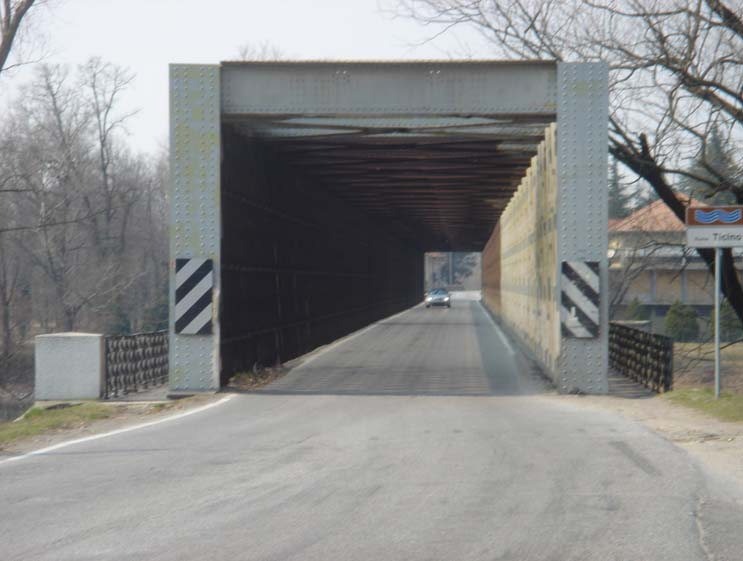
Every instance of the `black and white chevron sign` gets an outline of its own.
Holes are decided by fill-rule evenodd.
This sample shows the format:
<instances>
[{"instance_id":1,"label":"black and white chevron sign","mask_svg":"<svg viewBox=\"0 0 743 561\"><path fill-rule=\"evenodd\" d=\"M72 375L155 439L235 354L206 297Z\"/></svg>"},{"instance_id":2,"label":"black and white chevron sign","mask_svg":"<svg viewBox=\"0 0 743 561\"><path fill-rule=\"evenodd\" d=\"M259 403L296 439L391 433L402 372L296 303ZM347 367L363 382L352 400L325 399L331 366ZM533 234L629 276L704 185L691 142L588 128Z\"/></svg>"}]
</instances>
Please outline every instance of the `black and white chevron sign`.
<instances>
[{"instance_id":1,"label":"black and white chevron sign","mask_svg":"<svg viewBox=\"0 0 743 561\"><path fill-rule=\"evenodd\" d=\"M176 271L175 314L175 333L180 334L212 334L212 328L213 263L211 259L187 258L177 258L175 263Z\"/></svg>"},{"instance_id":2,"label":"black and white chevron sign","mask_svg":"<svg viewBox=\"0 0 743 561\"><path fill-rule=\"evenodd\" d=\"M599 335L600 316L599 263L594 261L563 261L561 272L561 319L563 336L575 338L595 338Z\"/></svg>"}]
</instances>

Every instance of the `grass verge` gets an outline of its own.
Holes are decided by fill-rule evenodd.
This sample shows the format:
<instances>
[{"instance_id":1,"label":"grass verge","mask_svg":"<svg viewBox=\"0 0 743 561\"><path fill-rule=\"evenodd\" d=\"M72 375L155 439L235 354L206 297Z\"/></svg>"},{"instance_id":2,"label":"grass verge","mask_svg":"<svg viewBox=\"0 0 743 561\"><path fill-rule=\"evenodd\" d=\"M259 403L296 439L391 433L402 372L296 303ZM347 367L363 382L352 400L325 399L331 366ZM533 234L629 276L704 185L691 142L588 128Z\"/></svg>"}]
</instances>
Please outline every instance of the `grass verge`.
<instances>
[{"instance_id":1,"label":"grass verge","mask_svg":"<svg viewBox=\"0 0 743 561\"><path fill-rule=\"evenodd\" d=\"M87 402L57 409L46 409L35 407L28 411L22 420L14 422L0 422L0 449L19 439L37 436L53 430L79 428L95 421L108 418L117 413L117 408L92 402Z\"/></svg>"},{"instance_id":2,"label":"grass verge","mask_svg":"<svg viewBox=\"0 0 743 561\"><path fill-rule=\"evenodd\" d=\"M698 410L724 421L743 422L743 395L727 392L721 392L720 400L715 400L713 390L709 388L685 388L666 393L662 396L674 403L694 409Z\"/></svg>"}]
</instances>

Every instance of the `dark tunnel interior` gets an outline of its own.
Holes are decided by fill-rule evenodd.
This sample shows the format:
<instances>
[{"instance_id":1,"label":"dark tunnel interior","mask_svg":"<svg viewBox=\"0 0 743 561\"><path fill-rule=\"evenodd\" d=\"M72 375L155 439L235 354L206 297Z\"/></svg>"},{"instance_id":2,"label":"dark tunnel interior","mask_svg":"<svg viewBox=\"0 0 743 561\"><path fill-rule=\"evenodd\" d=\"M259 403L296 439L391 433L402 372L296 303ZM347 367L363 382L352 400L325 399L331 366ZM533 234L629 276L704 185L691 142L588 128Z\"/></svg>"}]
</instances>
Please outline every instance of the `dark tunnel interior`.
<instances>
[{"instance_id":1,"label":"dark tunnel interior","mask_svg":"<svg viewBox=\"0 0 743 561\"><path fill-rule=\"evenodd\" d=\"M248 139L227 128L225 135L222 173L222 292L221 329L222 385L235 373L273 365L300 355L375 321L420 302L423 290L423 252L412 240L401 237L332 195L315 179L294 169L267 143L258 139Z\"/></svg>"},{"instance_id":2,"label":"dark tunnel interior","mask_svg":"<svg viewBox=\"0 0 743 561\"><path fill-rule=\"evenodd\" d=\"M479 133L457 130L456 135L444 134L446 123L429 126L424 132L409 128L356 129L338 134L317 134L292 121L292 134L261 134L261 122L223 122L221 188L222 221L221 276L221 384L225 384L233 374L284 362L421 301L423 294L423 257L426 251L481 251L523 175L552 115L475 121ZM280 131L281 123L270 125Z\"/></svg>"}]
</instances>

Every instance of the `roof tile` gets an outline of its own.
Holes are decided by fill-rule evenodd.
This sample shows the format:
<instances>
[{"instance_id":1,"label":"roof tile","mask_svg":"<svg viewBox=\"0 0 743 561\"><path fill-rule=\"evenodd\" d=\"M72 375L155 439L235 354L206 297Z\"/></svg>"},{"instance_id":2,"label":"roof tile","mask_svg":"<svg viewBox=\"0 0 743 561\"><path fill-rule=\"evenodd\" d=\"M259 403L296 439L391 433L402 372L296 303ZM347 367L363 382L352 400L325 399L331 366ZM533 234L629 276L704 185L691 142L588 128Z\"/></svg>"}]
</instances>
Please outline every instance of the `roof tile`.
<instances>
[{"instance_id":1,"label":"roof tile","mask_svg":"<svg viewBox=\"0 0 743 561\"><path fill-rule=\"evenodd\" d=\"M609 232L635 231L656 232L673 232L685 230L685 225L683 221L679 220L667 205L661 200L657 200L650 204L640 208L625 218L617 221L609 221ZM704 204L694 200L686 200L679 198L686 204Z\"/></svg>"}]
</instances>

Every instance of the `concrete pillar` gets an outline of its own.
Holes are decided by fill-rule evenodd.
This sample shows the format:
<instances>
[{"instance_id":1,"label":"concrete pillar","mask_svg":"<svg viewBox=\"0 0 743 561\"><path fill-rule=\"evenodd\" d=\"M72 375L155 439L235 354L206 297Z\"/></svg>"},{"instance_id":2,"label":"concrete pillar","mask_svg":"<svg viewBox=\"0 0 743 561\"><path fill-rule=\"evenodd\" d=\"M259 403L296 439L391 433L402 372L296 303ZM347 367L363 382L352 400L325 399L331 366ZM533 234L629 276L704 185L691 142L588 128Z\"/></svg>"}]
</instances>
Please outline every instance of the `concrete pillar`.
<instances>
[{"instance_id":1,"label":"concrete pillar","mask_svg":"<svg viewBox=\"0 0 743 561\"><path fill-rule=\"evenodd\" d=\"M44 400L98 399L102 397L105 389L105 358L104 337L99 334L69 332L43 335L35 337L35 400Z\"/></svg>"}]
</instances>

